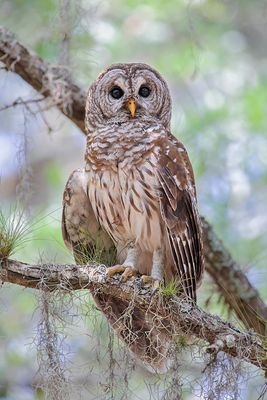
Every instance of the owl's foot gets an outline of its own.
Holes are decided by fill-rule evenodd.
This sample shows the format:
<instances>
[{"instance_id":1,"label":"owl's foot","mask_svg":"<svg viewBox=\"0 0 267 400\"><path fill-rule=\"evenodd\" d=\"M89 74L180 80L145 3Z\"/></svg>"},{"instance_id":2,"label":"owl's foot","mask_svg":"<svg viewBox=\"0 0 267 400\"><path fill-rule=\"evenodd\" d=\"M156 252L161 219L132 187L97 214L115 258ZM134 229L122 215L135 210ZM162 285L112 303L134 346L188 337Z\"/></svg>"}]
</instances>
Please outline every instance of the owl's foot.
<instances>
[{"instance_id":1,"label":"owl's foot","mask_svg":"<svg viewBox=\"0 0 267 400\"><path fill-rule=\"evenodd\" d=\"M135 276L137 275L137 271L132 267L126 267L124 272L123 273L121 277L121 281L124 282L126 282L130 277Z\"/></svg>"},{"instance_id":2,"label":"owl's foot","mask_svg":"<svg viewBox=\"0 0 267 400\"><path fill-rule=\"evenodd\" d=\"M153 289L153 291L157 291L159 289L160 285L160 280L155 279L151 276L146 275L142 275L141 278L141 282L142 286L148 284L152 285Z\"/></svg>"},{"instance_id":3,"label":"owl's foot","mask_svg":"<svg viewBox=\"0 0 267 400\"><path fill-rule=\"evenodd\" d=\"M122 265L114 265L116 266L108 267L106 270L106 274L108 278L112 277L117 273L121 273L125 271L125 267Z\"/></svg>"},{"instance_id":4,"label":"owl's foot","mask_svg":"<svg viewBox=\"0 0 267 400\"><path fill-rule=\"evenodd\" d=\"M107 268L106 273L108 278L112 277L113 276L117 273L122 273L120 281L121 280L122 282L126 282L130 277L135 276L137 275L137 271L132 267L128 267L125 265L115 265L115 266Z\"/></svg>"}]
</instances>

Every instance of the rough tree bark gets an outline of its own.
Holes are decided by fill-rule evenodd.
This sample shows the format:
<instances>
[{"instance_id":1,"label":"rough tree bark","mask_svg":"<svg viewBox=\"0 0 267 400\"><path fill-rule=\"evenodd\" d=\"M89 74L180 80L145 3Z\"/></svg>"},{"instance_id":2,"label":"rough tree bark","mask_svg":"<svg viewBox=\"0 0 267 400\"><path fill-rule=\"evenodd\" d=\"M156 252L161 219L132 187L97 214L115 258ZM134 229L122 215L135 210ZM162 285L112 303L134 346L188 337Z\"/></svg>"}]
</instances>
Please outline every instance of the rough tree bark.
<instances>
[{"instance_id":1,"label":"rough tree bark","mask_svg":"<svg viewBox=\"0 0 267 400\"><path fill-rule=\"evenodd\" d=\"M267 369L267 350L257 335L247 332L242 332L227 322L202 310L197 306L172 296L167 298L161 295L151 295L152 287L140 288L136 279L122 283L119 275L106 279L106 266L82 265L57 265L51 264L31 265L12 260L4 260L0 266L0 281L14 283L26 287L53 291L58 290L73 291L71 290L88 289L95 291L100 290L121 300L131 302L134 298L134 305L144 313L149 313L161 319L162 323L170 335L190 335L203 340L208 344L207 351L215 355L220 351L239 358L265 370Z\"/></svg>"},{"instance_id":2,"label":"rough tree bark","mask_svg":"<svg viewBox=\"0 0 267 400\"><path fill-rule=\"evenodd\" d=\"M239 264L233 260L229 252L215 233L211 225L202 217L202 222L204 234L205 266L207 272L209 273L216 285L218 290L222 295L225 301L236 314L246 327L252 329L264 337L266 334L267 307L259 295L258 291L254 288L242 270Z\"/></svg>"},{"instance_id":3,"label":"rough tree bark","mask_svg":"<svg viewBox=\"0 0 267 400\"><path fill-rule=\"evenodd\" d=\"M15 72L19 75L42 95L53 99L54 104L74 123L85 133L84 118L86 93L74 82L66 69L58 66L53 66L32 53L16 40L13 34L6 29L0 27L0 61L5 64L7 70ZM247 328L251 328L261 335L266 335L267 308L256 289L251 284L243 272L241 267L232 259L230 254L225 248L216 235L209 223L203 219L203 223L205 243L205 249L206 269L213 279L218 288L219 292L223 295L226 302L236 313L239 318Z\"/></svg>"}]
</instances>

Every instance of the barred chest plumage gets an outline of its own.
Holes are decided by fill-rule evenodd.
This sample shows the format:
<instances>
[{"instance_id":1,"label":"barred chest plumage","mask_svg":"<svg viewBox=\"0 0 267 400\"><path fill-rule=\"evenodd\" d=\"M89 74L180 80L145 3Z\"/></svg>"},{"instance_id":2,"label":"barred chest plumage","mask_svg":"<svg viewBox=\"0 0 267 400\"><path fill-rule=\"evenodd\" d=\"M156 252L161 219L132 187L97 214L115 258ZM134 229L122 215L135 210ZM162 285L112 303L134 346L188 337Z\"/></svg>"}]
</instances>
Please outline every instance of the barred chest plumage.
<instances>
[{"instance_id":1,"label":"barred chest plumage","mask_svg":"<svg viewBox=\"0 0 267 400\"><path fill-rule=\"evenodd\" d=\"M86 168L88 175L88 192L96 217L102 226L116 243L124 244L135 243L143 250L152 251L161 247L163 239L164 230L160 213L157 187L158 183L154 170L156 165L158 146L162 131L160 126L144 128L135 123L124 127L106 128L99 132L89 139L86 155Z\"/></svg>"}]
</instances>

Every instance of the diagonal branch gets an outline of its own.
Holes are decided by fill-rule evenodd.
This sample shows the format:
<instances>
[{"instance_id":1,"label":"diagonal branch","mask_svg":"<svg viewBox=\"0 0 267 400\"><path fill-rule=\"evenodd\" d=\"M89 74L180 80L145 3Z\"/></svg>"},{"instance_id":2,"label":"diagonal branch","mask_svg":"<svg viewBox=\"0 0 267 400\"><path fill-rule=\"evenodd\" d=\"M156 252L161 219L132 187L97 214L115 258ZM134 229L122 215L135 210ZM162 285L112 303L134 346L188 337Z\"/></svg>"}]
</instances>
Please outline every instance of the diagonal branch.
<instances>
[{"instance_id":1,"label":"diagonal branch","mask_svg":"<svg viewBox=\"0 0 267 400\"><path fill-rule=\"evenodd\" d=\"M258 292L252 285L246 276L242 271L240 266L235 262L221 240L218 238L211 225L202 217L202 222L204 234L205 266L207 271L213 279L219 291L222 295L226 303L235 311L237 316L244 324L247 328L251 328L262 336L266 336L267 307L261 298Z\"/></svg>"},{"instance_id":2,"label":"diagonal branch","mask_svg":"<svg viewBox=\"0 0 267 400\"><path fill-rule=\"evenodd\" d=\"M106 281L106 266L76 265L55 265L51 264L31 265L12 260L5 260L0 267L0 281L14 283L26 287L49 290L64 290L69 291L83 289L88 289L93 292L99 290L120 300L130 302L134 297L135 311L138 307L145 316L147 312L158 314L164 321L164 325L171 328L171 335L180 334L191 335L208 343L207 351L216 354L220 351L239 358L265 370L267 369L267 350L256 335L248 332L243 332L218 317L207 313L200 308L175 297L164 298L160 294L152 296L150 286L145 290L139 286L136 279L122 284L118 275Z\"/></svg>"},{"instance_id":3,"label":"diagonal branch","mask_svg":"<svg viewBox=\"0 0 267 400\"><path fill-rule=\"evenodd\" d=\"M32 53L16 40L13 34L6 29L0 27L0 61L5 64L8 70L15 72L19 75L41 94L45 97L52 97L53 101L62 112L85 133L84 119L85 113L85 102L86 94L72 79L66 68L51 65ZM245 326L253 329L258 333L262 335L266 334L265 326L267 318L267 308L256 289L251 284L239 265L232 259L230 254L225 248L222 243L218 238L210 225L203 218L203 222L205 241L205 247L206 269L213 279L220 292L224 297L227 303L236 313Z\"/></svg>"},{"instance_id":4,"label":"diagonal branch","mask_svg":"<svg viewBox=\"0 0 267 400\"><path fill-rule=\"evenodd\" d=\"M84 121L85 111L85 102L86 94L72 79L68 70L66 67L52 65L44 61L39 57L31 52L16 40L14 34L0 26L0 61L6 65L7 69L16 73L20 76L37 91L45 97L50 97L60 110L69 118L85 133Z\"/></svg>"}]
</instances>

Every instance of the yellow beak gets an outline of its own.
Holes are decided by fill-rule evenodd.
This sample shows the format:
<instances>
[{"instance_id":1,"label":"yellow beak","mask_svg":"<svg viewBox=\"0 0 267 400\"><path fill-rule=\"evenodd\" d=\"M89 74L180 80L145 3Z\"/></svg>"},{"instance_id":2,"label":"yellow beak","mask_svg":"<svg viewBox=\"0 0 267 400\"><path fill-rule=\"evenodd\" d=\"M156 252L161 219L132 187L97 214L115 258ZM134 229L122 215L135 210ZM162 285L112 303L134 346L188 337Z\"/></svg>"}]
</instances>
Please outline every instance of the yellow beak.
<instances>
[{"instance_id":1,"label":"yellow beak","mask_svg":"<svg viewBox=\"0 0 267 400\"><path fill-rule=\"evenodd\" d=\"M133 98L130 98L129 102L128 100L128 107L130 111L132 117L135 117L136 109L136 104L134 99Z\"/></svg>"}]
</instances>

